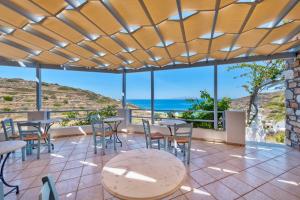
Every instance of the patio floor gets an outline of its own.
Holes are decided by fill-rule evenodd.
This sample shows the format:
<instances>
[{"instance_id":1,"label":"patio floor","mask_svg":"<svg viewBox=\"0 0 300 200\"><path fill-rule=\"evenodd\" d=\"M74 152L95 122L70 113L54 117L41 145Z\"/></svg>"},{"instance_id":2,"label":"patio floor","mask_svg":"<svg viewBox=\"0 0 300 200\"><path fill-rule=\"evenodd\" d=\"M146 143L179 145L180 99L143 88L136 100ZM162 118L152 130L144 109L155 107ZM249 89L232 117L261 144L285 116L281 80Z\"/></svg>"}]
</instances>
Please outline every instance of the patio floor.
<instances>
[{"instance_id":1,"label":"patio floor","mask_svg":"<svg viewBox=\"0 0 300 200\"><path fill-rule=\"evenodd\" d=\"M187 166L188 174L187 178L182 188L166 199L220 199L224 200L229 199L246 199L251 200L260 199L290 199L288 200L300 199L300 152L284 146L249 144L245 147L232 146L220 143L215 143L193 140L192 145L191 165ZM14 192L4 199L9 200L15 199L30 200L38 199L38 194L41 187L41 177L47 174L52 175L55 180L58 192L62 200L67 199L90 200L115 199L107 192L102 188L100 177L102 166L116 154L112 149L112 144L106 151L106 155L102 156L100 152L96 155L93 152L93 142L91 136L83 136L81 137L73 137L54 139L55 149L51 154L45 153L41 153L41 160L36 160L36 155L29 156L25 162L21 162L20 152L16 152L8 161L5 171L5 176L10 182L20 186L20 194L16 196ZM143 135L131 134L120 134L123 142L123 147L118 147L118 152L139 148L144 148L144 139Z\"/></svg>"}]
</instances>

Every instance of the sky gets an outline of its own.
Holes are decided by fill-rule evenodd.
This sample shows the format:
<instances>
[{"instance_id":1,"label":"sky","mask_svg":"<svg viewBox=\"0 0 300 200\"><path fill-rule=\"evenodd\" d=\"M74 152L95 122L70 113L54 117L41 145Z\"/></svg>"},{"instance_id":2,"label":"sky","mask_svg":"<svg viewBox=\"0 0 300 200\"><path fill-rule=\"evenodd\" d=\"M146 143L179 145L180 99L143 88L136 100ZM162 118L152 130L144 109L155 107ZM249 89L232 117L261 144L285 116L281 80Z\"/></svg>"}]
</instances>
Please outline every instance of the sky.
<instances>
[{"instance_id":1,"label":"sky","mask_svg":"<svg viewBox=\"0 0 300 200\"><path fill-rule=\"evenodd\" d=\"M211 94L213 94L213 66L209 67L202 67L183 69L156 71L155 74L155 98L160 99L181 99L198 97L200 90L206 90ZM88 72L65 71L61 70L42 69L42 82L55 83L62 85L78 88L90 90L99 94L117 99L121 99L122 82L122 76L119 74L115 74ZM228 65L218 66L218 97L220 98L225 97L236 98L248 95L241 86L248 80L241 78L234 79L244 72L241 70L227 71ZM150 99L150 72L140 72L127 74L127 99ZM0 78L21 78L27 80L35 80L35 70L30 68L0 66Z\"/></svg>"}]
</instances>

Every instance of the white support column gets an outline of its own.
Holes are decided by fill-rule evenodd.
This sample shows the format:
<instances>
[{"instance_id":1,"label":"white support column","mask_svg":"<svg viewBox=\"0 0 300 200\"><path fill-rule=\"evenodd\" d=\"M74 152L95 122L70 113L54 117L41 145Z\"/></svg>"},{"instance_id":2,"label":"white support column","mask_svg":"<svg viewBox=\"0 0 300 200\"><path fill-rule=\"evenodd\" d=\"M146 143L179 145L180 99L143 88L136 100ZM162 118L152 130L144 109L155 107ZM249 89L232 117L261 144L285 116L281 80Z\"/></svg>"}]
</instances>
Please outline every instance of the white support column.
<instances>
[{"instance_id":1,"label":"white support column","mask_svg":"<svg viewBox=\"0 0 300 200\"><path fill-rule=\"evenodd\" d=\"M218 129L218 72L217 65L214 65L214 129Z\"/></svg>"},{"instance_id":2,"label":"white support column","mask_svg":"<svg viewBox=\"0 0 300 200\"><path fill-rule=\"evenodd\" d=\"M39 64L36 64L36 107L38 111L40 111L42 107L42 84L41 69Z\"/></svg>"},{"instance_id":3,"label":"white support column","mask_svg":"<svg viewBox=\"0 0 300 200\"><path fill-rule=\"evenodd\" d=\"M125 69L123 69L122 78L122 107L124 111L126 108L126 100L127 102L126 97L126 73Z\"/></svg>"},{"instance_id":4,"label":"white support column","mask_svg":"<svg viewBox=\"0 0 300 200\"><path fill-rule=\"evenodd\" d=\"M151 81L151 122L153 125L155 120L154 117L154 110L155 112L154 107L154 72L155 71L151 70L151 79L150 77Z\"/></svg>"}]
</instances>

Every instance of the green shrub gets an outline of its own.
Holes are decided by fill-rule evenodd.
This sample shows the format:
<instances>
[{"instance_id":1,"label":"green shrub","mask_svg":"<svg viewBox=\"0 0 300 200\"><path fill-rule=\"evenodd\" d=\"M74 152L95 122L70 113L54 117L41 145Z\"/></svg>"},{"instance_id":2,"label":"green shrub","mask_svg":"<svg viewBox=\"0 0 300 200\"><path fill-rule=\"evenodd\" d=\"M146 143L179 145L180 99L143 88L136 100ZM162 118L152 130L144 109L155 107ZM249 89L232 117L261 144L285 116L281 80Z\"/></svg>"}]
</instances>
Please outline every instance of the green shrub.
<instances>
[{"instance_id":1,"label":"green shrub","mask_svg":"<svg viewBox=\"0 0 300 200\"><path fill-rule=\"evenodd\" d=\"M3 96L4 101L13 101L13 97L11 96Z\"/></svg>"},{"instance_id":2,"label":"green shrub","mask_svg":"<svg viewBox=\"0 0 300 200\"><path fill-rule=\"evenodd\" d=\"M64 99L66 100L63 100L64 105L65 104L68 104L68 100Z\"/></svg>"},{"instance_id":3,"label":"green shrub","mask_svg":"<svg viewBox=\"0 0 300 200\"><path fill-rule=\"evenodd\" d=\"M9 112L13 110L9 108L8 108L3 108L4 113L5 112Z\"/></svg>"},{"instance_id":4,"label":"green shrub","mask_svg":"<svg viewBox=\"0 0 300 200\"><path fill-rule=\"evenodd\" d=\"M285 133L282 131L279 132L272 135L267 135L266 137L266 141L269 142L284 143L285 141Z\"/></svg>"},{"instance_id":5,"label":"green shrub","mask_svg":"<svg viewBox=\"0 0 300 200\"><path fill-rule=\"evenodd\" d=\"M56 107L60 107L63 106L59 103L54 103L53 106Z\"/></svg>"}]
</instances>

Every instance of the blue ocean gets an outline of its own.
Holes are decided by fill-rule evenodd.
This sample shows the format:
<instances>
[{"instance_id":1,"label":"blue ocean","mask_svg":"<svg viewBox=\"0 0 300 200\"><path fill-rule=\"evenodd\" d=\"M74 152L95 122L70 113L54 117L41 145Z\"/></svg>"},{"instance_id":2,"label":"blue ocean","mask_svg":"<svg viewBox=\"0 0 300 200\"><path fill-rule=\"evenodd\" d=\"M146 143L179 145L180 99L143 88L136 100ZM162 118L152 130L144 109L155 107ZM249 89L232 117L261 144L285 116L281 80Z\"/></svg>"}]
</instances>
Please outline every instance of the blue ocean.
<instances>
[{"instance_id":1,"label":"blue ocean","mask_svg":"<svg viewBox=\"0 0 300 200\"><path fill-rule=\"evenodd\" d=\"M155 109L156 110L187 110L191 107L191 103L183 99L155 99L154 103ZM128 99L127 102L135 105L142 109L151 109L151 100L149 99Z\"/></svg>"}]
</instances>

